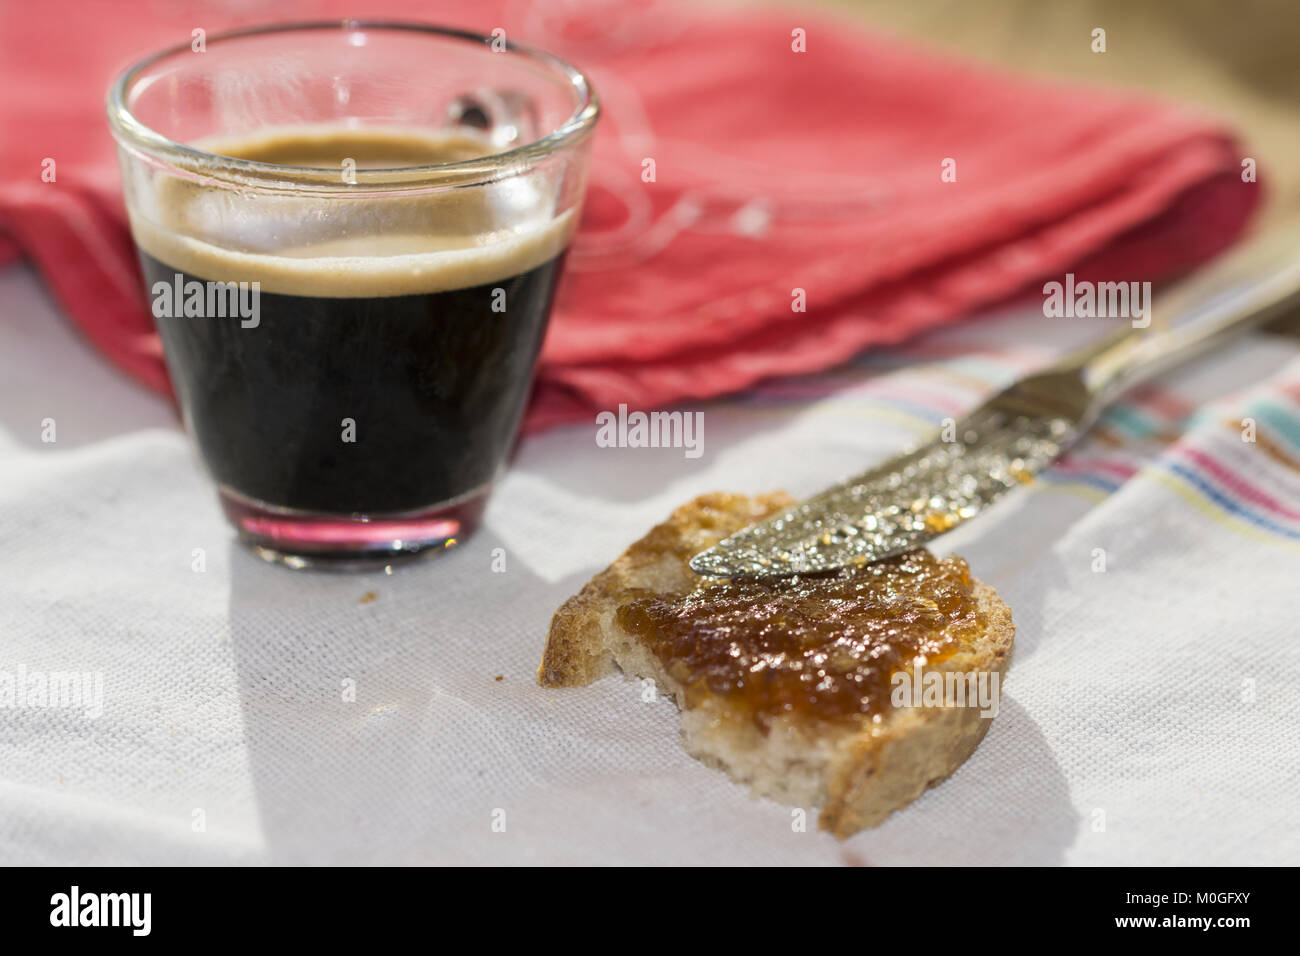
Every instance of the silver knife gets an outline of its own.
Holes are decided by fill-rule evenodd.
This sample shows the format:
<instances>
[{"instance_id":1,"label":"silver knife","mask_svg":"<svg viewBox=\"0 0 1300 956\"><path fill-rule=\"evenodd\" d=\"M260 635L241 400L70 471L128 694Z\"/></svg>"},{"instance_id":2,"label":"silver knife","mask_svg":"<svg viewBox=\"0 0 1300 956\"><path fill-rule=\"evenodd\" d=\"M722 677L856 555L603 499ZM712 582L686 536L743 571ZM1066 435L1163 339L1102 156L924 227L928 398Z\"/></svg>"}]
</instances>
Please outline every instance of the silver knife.
<instances>
[{"instance_id":1,"label":"silver knife","mask_svg":"<svg viewBox=\"0 0 1300 956\"><path fill-rule=\"evenodd\" d=\"M981 514L1008 491L1032 480L1084 434L1107 405L1134 385L1218 346L1300 301L1300 232L1290 230L1257 238L1159 296L1150 306L1148 327L1130 325L1005 388L933 440L805 500L790 509L740 531L690 559L690 568L702 575L728 577L814 573L868 563L926 545L932 539Z\"/></svg>"}]
</instances>

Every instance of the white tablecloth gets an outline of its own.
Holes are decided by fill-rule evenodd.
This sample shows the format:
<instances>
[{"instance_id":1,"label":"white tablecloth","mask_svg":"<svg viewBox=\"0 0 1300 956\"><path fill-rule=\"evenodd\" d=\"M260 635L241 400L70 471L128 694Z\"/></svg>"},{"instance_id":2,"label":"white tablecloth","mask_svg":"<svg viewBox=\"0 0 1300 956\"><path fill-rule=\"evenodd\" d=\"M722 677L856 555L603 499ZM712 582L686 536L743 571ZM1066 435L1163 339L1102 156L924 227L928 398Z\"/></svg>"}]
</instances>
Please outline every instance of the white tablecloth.
<instances>
[{"instance_id":1,"label":"white tablecloth","mask_svg":"<svg viewBox=\"0 0 1300 956\"><path fill-rule=\"evenodd\" d=\"M76 337L33 275L22 266L0 271L0 678L71 672L99 675L103 701L56 707L15 696L0 708L0 863L1160 863L1300 863L1295 797L1300 779L1300 465L1300 364L1295 341L1259 334L1145 392L1104 420L1101 431L1061 466L946 542L1011 604L1019 633L1001 713L980 749L953 777L880 826L842 843L818 831L794 832L790 808L758 799L682 752L673 705L642 702L637 685L612 677L586 689L541 690L533 677L554 608L675 506L708 489L809 491L900 449L1004 379L1101 330L1096 320L1047 320L1035 308L963 326L826 376L772 384L744 398L704 406L704 451L598 448L593 421L526 440L474 539L435 560L363 576L295 572L263 563L236 544L168 404L118 375ZM1255 418L1260 440L1243 443L1236 421ZM505 571L493 571L494 549L504 549Z\"/></svg>"}]
</instances>

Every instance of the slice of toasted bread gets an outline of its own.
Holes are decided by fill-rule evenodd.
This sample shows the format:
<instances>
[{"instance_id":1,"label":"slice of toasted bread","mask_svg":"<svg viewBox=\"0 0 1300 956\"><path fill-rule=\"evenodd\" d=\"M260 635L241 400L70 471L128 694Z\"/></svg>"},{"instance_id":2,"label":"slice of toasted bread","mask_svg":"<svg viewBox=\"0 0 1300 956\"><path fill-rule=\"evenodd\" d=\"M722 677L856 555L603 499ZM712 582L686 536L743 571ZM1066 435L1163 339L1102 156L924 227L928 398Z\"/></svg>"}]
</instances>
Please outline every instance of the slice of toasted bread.
<instances>
[{"instance_id":1,"label":"slice of toasted bread","mask_svg":"<svg viewBox=\"0 0 1300 956\"><path fill-rule=\"evenodd\" d=\"M783 492L755 497L720 493L704 495L674 512L565 603L554 616L537 680L545 687L585 685L620 668L629 677L650 678L681 707L686 750L750 786L753 792L798 806L821 808L819 826L842 838L879 823L951 773L973 752L993 719L981 706L890 706L873 716L827 721L792 711L761 723L748 719L727 696L693 684L689 693L657 653L619 623L618 609L649 594L674 600L695 592L703 580L688 567L690 557L738 530L794 503ZM966 628L949 643L956 649L924 668L925 673L996 674L995 693L1010 659L1014 634L1010 611L990 587L972 580L971 594L978 609L978 627Z\"/></svg>"}]
</instances>

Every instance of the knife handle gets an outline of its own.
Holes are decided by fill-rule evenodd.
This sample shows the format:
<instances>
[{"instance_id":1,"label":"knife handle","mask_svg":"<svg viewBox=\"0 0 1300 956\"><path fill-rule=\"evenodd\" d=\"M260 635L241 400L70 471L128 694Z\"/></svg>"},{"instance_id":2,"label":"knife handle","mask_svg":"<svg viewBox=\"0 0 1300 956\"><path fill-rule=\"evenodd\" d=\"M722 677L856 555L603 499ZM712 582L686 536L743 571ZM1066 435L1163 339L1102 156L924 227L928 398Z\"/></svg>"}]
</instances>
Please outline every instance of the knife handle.
<instances>
[{"instance_id":1,"label":"knife handle","mask_svg":"<svg viewBox=\"0 0 1300 956\"><path fill-rule=\"evenodd\" d=\"M1053 368L1057 371L1073 370L1082 374L1087 393L1105 403L1128 389L1220 345L1253 328L1292 305L1300 304L1300 232L1291 228L1258 237L1157 297L1149 313L1150 323L1146 328L1127 327L1066 357Z\"/></svg>"}]
</instances>

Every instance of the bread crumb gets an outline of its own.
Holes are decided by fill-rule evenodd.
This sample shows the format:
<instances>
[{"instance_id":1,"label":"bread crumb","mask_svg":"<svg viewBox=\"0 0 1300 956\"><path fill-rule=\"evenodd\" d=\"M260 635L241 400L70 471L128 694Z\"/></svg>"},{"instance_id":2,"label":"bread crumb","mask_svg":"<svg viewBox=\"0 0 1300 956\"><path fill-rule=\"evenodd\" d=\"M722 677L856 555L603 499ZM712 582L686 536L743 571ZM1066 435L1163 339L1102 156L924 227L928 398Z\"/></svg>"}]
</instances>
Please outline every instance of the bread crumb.
<instances>
[{"instance_id":1,"label":"bread crumb","mask_svg":"<svg viewBox=\"0 0 1300 956\"><path fill-rule=\"evenodd\" d=\"M498 682L503 681L504 677L504 675L498 675L493 679Z\"/></svg>"},{"instance_id":2,"label":"bread crumb","mask_svg":"<svg viewBox=\"0 0 1300 956\"><path fill-rule=\"evenodd\" d=\"M375 591L367 591L359 600L358 604L369 604L374 602L378 596Z\"/></svg>"}]
</instances>

